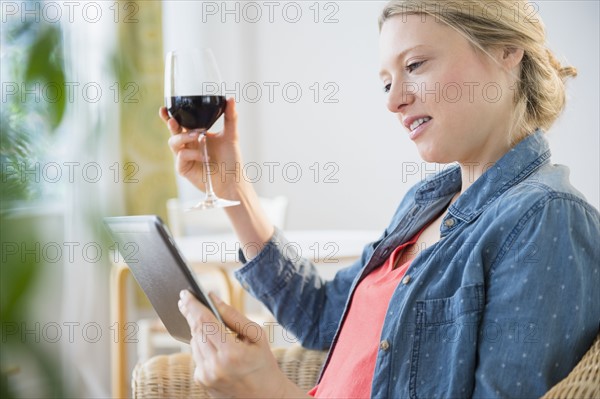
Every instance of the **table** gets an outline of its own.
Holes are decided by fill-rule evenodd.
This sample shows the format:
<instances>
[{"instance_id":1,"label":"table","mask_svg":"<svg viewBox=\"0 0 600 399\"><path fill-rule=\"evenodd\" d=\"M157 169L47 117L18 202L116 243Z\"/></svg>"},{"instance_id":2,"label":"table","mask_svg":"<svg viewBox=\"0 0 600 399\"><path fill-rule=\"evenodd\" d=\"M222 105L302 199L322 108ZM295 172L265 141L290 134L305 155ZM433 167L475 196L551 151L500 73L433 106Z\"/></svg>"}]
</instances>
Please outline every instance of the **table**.
<instances>
[{"instance_id":1,"label":"table","mask_svg":"<svg viewBox=\"0 0 600 399\"><path fill-rule=\"evenodd\" d=\"M297 230L283 233L288 240L287 249L298 251L298 254L312 260L319 266L319 273L325 278L332 278L336 271L353 261L360 255L365 244L378 238L382 232L371 230ZM232 271L240 265L238 257L239 242L234 234L212 234L208 235L180 237L175 239L177 246L190 267L196 271L210 267L218 267L229 282L232 294L231 304L239 310L244 311L244 291L235 280L230 278ZM129 377L126 335L125 329L119 327L116 339L111 348L112 375L112 393L114 398L129 398ZM131 273L125 263L116 263L112 265L110 285L111 319L119 326L125 326L128 321L127 308L127 284Z\"/></svg>"}]
</instances>

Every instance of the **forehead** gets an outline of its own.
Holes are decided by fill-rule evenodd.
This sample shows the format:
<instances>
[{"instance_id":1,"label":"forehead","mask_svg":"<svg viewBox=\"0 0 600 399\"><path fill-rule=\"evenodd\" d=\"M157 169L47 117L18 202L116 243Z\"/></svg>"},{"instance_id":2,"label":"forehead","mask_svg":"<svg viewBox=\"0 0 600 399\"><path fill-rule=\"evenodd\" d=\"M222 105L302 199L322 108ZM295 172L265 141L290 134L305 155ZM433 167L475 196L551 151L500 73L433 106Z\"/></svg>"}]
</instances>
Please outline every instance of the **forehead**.
<instances>
[{"instance_id":1,"label":"forehead","mask_svg":"<svg viewBox=\"0 0 600 399\"><path fill-rule=\"evenodd\" d=\"M379 44L380 56L382 64L390 61L390 57L396 57L404 51L416 46L425 46L430 48L449 49L455 50L468 44L466 39L452 28L442 22L438 21L433 16L422 14L399 14L388 19L384 23L381 29Z\"/></svg>"}]
</instances>

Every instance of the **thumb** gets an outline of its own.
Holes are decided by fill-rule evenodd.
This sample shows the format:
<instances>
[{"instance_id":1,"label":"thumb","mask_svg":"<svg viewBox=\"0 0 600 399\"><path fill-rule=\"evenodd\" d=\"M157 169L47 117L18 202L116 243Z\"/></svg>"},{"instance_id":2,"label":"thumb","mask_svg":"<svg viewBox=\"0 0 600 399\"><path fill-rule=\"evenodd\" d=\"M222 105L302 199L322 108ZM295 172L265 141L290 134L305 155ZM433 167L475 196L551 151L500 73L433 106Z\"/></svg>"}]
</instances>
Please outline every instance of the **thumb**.
<instances>
[{"instance_id":1,"label":"thumb","mask_svg":"<svg viewBox=\"0 0 600 399\"><path fill-rule=\"evenodd\" d=\"M222 301L215 293L210 292L209 295L226 326L239 336L239 337L252 343L257 343L262 335L262 329L259 324L255 323L231 306Z\"/></svg>"},{"instance_id":2,"label":"thumb","mask_svg":"<svg viewBox=\"0 0 600 399\"><path fill-rule=\"evenodd\" d=\"M231 139L236 139L237 133L237 123L238 115L236 109L236 102L234 97L227 99L227 101L224 116L224 136Z\"/></svg>"}]
</instances>

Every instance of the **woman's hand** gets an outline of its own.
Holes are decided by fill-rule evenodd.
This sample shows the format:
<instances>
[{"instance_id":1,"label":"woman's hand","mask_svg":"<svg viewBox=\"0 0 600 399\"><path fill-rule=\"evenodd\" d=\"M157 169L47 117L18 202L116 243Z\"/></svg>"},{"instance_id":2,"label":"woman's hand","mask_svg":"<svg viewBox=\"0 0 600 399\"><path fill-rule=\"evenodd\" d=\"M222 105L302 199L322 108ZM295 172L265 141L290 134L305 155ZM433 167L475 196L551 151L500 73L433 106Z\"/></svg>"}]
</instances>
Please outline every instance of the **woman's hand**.
<instances>
[{"instance_id":1,"label":"woman's hand","mask_svg":"<svg viewBox=\"0 0 600 399\"><path fill-rule=\"evenodd\" d=\"M244 251L247 260L252 259L273 234L274 228L264 213L257 195L252 186L244 177L242 160L238 137L236 104L234 98L229 98L226 105L224 123L224 129L218 133L210 133L198 143L198 134L190 134L173 118L169 118L166 107L160 107L159 114L171 133L168 143L176 158L176 171L182 176L186 178L200 190L205 191L204 180L205 182L203 152L201 147L208 139L209 172L215 193L218 197L240 201L240 205L225 208Z\"/></svg>"},{"instance_id":2,"label":"woman's hand","mask_svg":"<svg viewBox=\"0 0 600 399\"><path fill-rule=\"evenodd\" d=\"M211 396L267 398L308 397L281 372L269 347L269 343L261 327L248 319L214 295L211 298L227 327L218 321L209 309L200 303L192 294L185 290L181 294L179 305L180 311L186 318L190 327L192 336L191 344L193 357L196 364L194 379L206 387Z\"/></svg>"},{"instance_id":3,"label":"woman's hand","mask_svg":"<svg viewBox=\"0 0 600 399\"><path fill-rule=\"evenodd\" d=\"M241 171L241 158L238 139L236 104L234 99L230 97L227 101L225 112L224 128L221 132L208 134L199 138L196 132L190 133L179 125L175 118L169 118L166 107L160 107L159 114L171 133L168 143L171 150L176 156L176 171L195 185L200 190L204 191L204 162L201 147L208 140L209 171L216 194L220 197L235 200L237 196L235 185L242 180ZM231 172L236 170L236 176Z\"/></svg>"}]
</instances>

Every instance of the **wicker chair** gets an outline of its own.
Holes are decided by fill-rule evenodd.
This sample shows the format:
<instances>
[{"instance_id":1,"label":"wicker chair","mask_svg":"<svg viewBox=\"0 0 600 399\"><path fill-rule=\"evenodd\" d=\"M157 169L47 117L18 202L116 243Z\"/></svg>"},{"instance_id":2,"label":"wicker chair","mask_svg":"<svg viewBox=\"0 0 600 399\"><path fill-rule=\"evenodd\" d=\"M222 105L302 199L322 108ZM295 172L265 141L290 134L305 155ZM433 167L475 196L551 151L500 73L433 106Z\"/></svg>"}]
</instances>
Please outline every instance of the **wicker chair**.
<instances>
[{"instance_id":1,"label":"wicker chair","mask_svg":"<svg viewBox=\"0 0 600 399\"><path fill-rule=\"evenodd\" d=\"M202 386L193 381L194 363L189 353L157 356L137 365L133 372L132 386L134 398L209 398ZM586 399L600 399L600 333L592 346L579 363L569 375L544 395L543 399L569 398ZM299 386L306 391L313 387L326 356L326 352L307 350L297 346L284 349L282 348L275 349L274 353L279 365L286 375Z\"/></svg>"}]
</instances>

